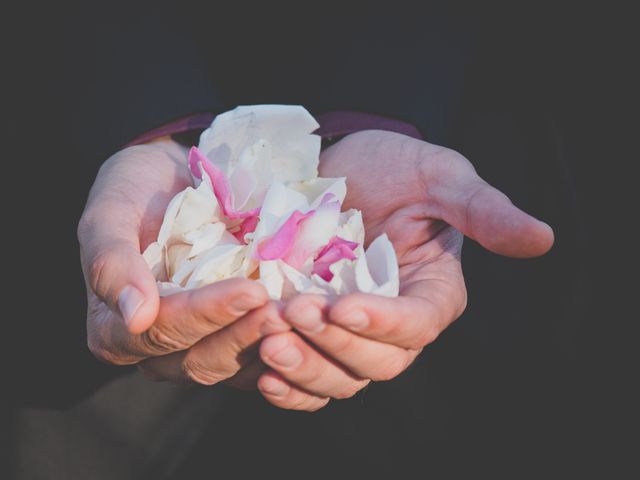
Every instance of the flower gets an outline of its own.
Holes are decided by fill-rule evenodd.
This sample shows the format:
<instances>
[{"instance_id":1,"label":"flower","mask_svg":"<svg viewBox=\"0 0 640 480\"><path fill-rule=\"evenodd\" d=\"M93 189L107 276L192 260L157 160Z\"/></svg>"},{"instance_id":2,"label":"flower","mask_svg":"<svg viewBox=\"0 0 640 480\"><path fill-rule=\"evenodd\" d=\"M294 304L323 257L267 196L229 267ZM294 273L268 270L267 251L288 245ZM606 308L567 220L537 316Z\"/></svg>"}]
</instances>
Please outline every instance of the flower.
<instances>
[{"instance_id":1,"label":"flower","mask_svg":"<svg viewBox=\"0 0 640 480\"><path fill-rule=\"evenodd\" d=\"M198 287L231 277L257 278L264 285L273 299L287 298L295 293L317 293L337 295L358 291L396 297L399 286L398 266L394 250L386 235L379 237L364 251L364 229L360 212L356 210L341 212L341 206L346 194L346 178L318 178L320 138L312 133L319 125L302 106L261 105L240 107L216 117L210 128L202 133L198 147L191 148L188 162L196 187L189 187L175 196L168 206L157 240L145 250L144 256L158 282L160 295Z\"/></svg>"}]
</instances>

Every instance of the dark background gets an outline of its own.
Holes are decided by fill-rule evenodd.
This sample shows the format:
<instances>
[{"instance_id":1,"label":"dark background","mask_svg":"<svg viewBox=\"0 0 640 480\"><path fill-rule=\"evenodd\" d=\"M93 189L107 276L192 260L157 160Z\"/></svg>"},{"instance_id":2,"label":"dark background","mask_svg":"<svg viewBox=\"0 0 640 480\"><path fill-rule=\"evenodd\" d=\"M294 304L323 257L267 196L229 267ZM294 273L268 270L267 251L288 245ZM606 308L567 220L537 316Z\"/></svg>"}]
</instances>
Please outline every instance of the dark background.
<instances>
[{"instance_id":1,"label":"dark background","mask_svg":"<svg viewBox=\"0 0 640 480\"><path fill-rule=\"evenodd\" d=\"M5 145L4 204L5 282L4 401L3 418L9 478L126 478L263 473L285 476L402 475L417 469L426 477L490 474L513 477L629 473L632 455L637 453L635 337L625 331L638 317L631 305L638 281L632 257L637 203L631 165L636 162L632 75L638 57L631 14L610 7L599 9L529 6L494 7L428 3L420 13L394 6L333 9L321 4L292 10L216 7L208 14L197 3L157 3L119 8L110 4L89 10L37 9L19 12L3 32ZM390 382L373 385L348 401L335 402L315 415L275 410L255 395L218 388L185 390L141 381L131 369L99 365L86 349L83 287L75 229L89 188L101 162L134 136L189 112L220 111L250 103L302 103L314 114L339 109L381 113L417 124L428 141L457 149L472 161L482 177L508 194L515 204L553 225L557 242L547 257L524 261L496 257L467 239L462 256L469 293L469 309L402 376Z\"/></svg>"}]
</instances>

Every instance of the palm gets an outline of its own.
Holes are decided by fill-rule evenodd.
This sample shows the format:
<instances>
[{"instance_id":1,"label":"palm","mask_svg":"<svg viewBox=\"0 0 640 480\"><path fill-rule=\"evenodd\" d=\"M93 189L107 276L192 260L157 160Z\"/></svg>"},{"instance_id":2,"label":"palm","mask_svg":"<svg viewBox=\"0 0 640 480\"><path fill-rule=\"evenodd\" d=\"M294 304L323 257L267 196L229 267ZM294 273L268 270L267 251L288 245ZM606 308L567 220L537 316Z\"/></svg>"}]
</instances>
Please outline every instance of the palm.
<instances>
[{"instance_id":1,"label":"palm","mask_svg":"<svg viewBox=\"0 0 640 480\"><path fill-rule=\"evenodd\" d=\"M453 296L462 300L466 295L460 262L463 235L452 227L440 220L430 217L430 206L423 166L426 161L439 162L439 156L446 150L424 143L419 143L402 135L372 131L351 135L322 153L321 172L323 176L347 176L348 193L345 202L345 208L359 208L362 212L367 234L366 239L368 243L384 232L388 235L396 251L400 268L401 295L421 297L439 304L442 300L448 300Z\"/></svg>"},{"instance_id":2,"label":"palm","mask_svg":"<svg viewBox=\"0 0 640 480\"><path fill-rule=\"evenodd\" d=\"M168 141L161 139L146 145L125 149L110 158L103 166L92 189L88 205L99 203L101 218L105 215L117 217L122 216L122 212L127 212L127 217L136 225L127 225L133 232L137 232L136 238L131 239L132 243L139 244L139 251L143 251L151 242L155 241L163 219L166 208L172 197L187 186L191 180L186 164L186 150ZM87 288L89 325L94 329L112 322L116 313L94 293L94 288ZM91 199L97 196L101 197L101 202L92 202ZM89 207L86 214L92 215ZM115 236L120 232L111 232Z\"/></svg>"}]
</instances>

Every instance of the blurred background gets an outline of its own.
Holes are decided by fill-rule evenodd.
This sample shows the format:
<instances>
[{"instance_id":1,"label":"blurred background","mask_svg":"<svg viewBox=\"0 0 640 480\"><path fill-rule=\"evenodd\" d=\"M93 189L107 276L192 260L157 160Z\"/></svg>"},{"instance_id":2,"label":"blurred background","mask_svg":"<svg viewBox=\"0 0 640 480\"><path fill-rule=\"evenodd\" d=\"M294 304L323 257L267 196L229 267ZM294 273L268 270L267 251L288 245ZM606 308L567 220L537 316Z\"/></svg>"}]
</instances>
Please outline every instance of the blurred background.
<instances>
[{"instance_id":1,"label":"blurred background","mask_svg":"<svg viewBox=\"0 0 640 480\"><path fill-rule=\"evenodd\" d=\"M113 4L81 9L37 8L7 17L11 28L3 29L4 154L5 280L4 390L2 416L7 478L184 478L277 473L282 476L404 476L416 471L439 478L483 473L513 477L595 474L615 478L627 473L637 450L635 346L626 330L638 317L631 305L638 282L633 260L637 199L629 165L636 160L633 97L637 86L632 75L638 56L631 16L623 11L536 5L484 6L428 2L417 12L393 4L336 9L319 4L292 9L207 6L192 2L157 2L120 8ZM220 387L187 389L144 381L133 368L100 365L86 349L85 300L75 229L91 184L102 161L136 135L185 114L204 111L220 112L242 103L300 103L316 114L333 110L365 111L399 118L417 125L428 141L456 149L472 161L481 176L509 195L515 204L553 226L557 243L547 256L529 261L500 258L466 239L462 258L470 297L467 311L396 380L372 385L352 399L336 402L314 415L279 411L254 394Z\"/></svg>"}]
</instances>

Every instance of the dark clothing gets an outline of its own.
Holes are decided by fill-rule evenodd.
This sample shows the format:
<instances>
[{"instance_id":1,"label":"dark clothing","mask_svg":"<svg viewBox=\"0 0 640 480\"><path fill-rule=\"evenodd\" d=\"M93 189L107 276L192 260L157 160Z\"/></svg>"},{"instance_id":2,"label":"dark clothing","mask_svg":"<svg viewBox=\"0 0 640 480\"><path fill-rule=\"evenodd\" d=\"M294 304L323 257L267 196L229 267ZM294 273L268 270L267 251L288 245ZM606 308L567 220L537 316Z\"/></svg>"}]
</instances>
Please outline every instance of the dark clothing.
<instances>
[{"instance_id":1,"label":"dark clothing","mask_svg":"<svg viewBox=\"0 0 640 480\"><path fill-rule=\"evenodd\" d=\"M30 56L16 57L10 109L9 158L20 160L16 178L34 189L9 224L20 234L20 252L28 255L11 274L10 281L22 287L13 301L29 314L11 319L14 341L6 349L14 365L8 375L10 409L5 409L11 478L242 478L251 474L297 478L385 477L403 479L418 468L420 477L475 473L507 474L516 478L548 471L550 465L572 474L587 466L584 454L594 444L583 422L594 398L582 369L591 364L590 354L596 311L589 302L595 287L584 260L593 246L584 219L589 204L576 188L576 159L585 157L579 140L591 131L577 109L588 92L574 89L580 66L565 67L564 18L535 13L502 12L508 22L482 10L461 13L438 5L427 9L428 15L380 10L327 12L322 5L296 13L298 21L272 8L227 7L205 14L192 2L180 2L180 8L159 3L152 7L130 7L127 12L52 12L24 19L31 35L23 43ZM557 242L548 256L526 262L496 257L467 240L462 258L469 294L469 309L400 378L371 386L352 399L333 403L315 415L277 410L255 394L220 387L187 389L143 381L132 368L101 366L86 349L84 284L78 267L75 228L89 187L102 160L132 139L166 123L194 113L221 112L240 104L301 103L314 115L339 109L380 114L416 125L428 141L457 149L471 160L482 177L508 194L515 204L552 224Z\"/></svg>"}]
</instances>

